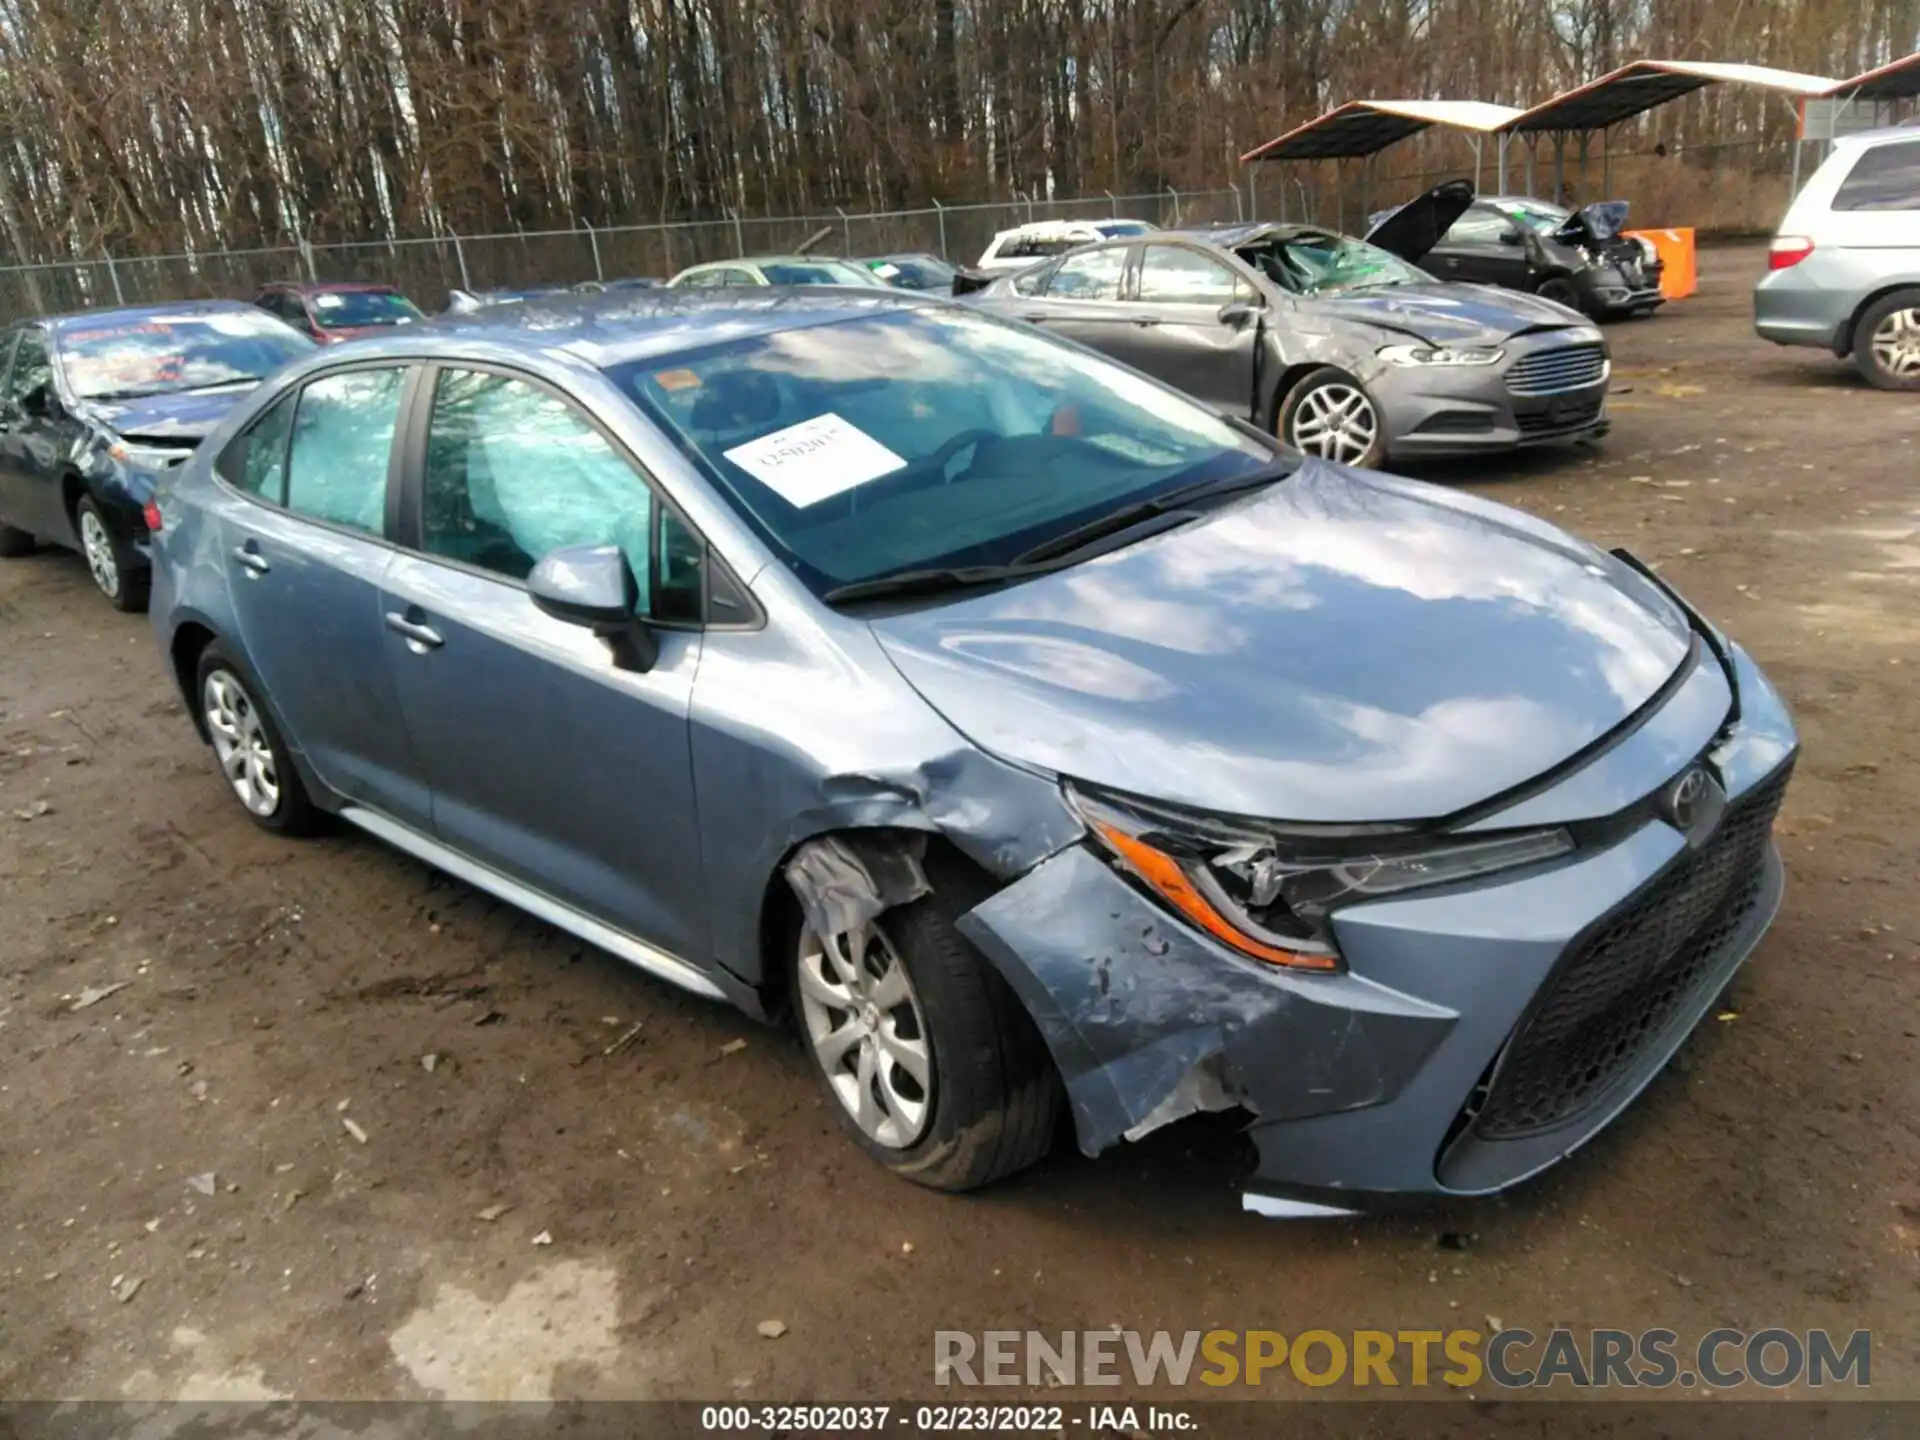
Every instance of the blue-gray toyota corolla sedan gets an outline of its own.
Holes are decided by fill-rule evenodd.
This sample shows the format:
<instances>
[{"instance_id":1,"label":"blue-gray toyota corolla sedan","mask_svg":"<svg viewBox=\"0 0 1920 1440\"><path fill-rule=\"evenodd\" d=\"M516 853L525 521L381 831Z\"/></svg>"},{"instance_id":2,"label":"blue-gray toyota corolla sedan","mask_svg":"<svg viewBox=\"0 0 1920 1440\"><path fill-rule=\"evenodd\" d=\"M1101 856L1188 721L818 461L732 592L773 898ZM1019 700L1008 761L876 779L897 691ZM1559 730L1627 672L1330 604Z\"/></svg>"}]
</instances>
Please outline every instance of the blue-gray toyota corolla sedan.
<instances>
[{"instance_id":1,"label":"blue-gray toyota corolla sedan","mask_svg":"<svg viewBox=\"0 0 1920 1440\"><path fill-rule=\"evenodd\" d=\"M157 638L232 793L266 829L297 834L330 813L687 989L795 1021L850 1136L889 1169L926 1185L962 1190L1019 1170L1049 1149L1064 1105L1088 1154L1205 1108L1243 1110L1259 1155L1244 1203L1266 1214L1333 1214L1387 1195L1490 1192L1541 1171L1607 1124L1671 1055L1769 925L1783 885L1770 831L1798 745L1780 699L1749 657L1640 566L1519 513L1446 490L1300 458L1124 367L1016 324L897 291L614 293L511 305L313 357L264 383L171 478L154 507Z\"/></svg>"}]
</instances>

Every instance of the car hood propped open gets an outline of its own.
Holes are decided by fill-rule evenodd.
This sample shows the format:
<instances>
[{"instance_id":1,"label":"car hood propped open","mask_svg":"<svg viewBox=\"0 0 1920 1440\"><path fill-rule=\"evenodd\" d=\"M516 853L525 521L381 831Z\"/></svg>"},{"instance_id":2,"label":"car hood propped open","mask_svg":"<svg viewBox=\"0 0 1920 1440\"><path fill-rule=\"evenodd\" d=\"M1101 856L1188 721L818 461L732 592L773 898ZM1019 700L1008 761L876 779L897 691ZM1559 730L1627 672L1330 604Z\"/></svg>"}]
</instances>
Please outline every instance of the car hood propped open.
<instances>
[{"instance_id":1,"label":"car hood propped open","mask_svg":"<svg viewBox=\"0 0 1920 1440\"><path fill-rule=\"evenodd\" d=\"M1451 815L1527 782L1601 738L1649 702L1691 651L1691 634L1680 610L1627 567L1541 523L1467 497L1309 461L1292 479L1171 533L1003 590L873 620L874 631L909 683L976 745L1019 764L1210 811L1307 822L1349 823L1430 819Z\"/></svg>"}]
</instances>

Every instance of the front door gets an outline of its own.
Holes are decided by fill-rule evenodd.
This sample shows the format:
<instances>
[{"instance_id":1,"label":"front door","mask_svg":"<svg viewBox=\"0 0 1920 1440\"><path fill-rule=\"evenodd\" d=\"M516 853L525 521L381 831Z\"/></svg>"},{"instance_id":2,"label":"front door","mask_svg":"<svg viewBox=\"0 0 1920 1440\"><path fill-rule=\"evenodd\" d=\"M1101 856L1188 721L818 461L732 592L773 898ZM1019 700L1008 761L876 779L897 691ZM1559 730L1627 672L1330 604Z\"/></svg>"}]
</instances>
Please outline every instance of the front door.
<instances>
[{"instance_id":1,"label":"front door","mask_svg":"<svg viewBox=\"0 0 1920 1440\"><path fill-rule=\"evenodd\" d=\"M1440 279L1472 282L1528 290L1529 261L1520 221L1486 202L1475 202L1454 224L1421 265Z\"/></svg>"},{"instance_id":2,"label":"front door","mask_svg":"<svg viewBox=\"0 0 1920 1440\"><path fill-rule=\"evenodd\" d=\"M42 406L38 413L29 413L25 400L36 392L48 403L59 405L46 332L34 325L21 329L0 399L0 521L48 540L69 545L76 543L62 492L62 442L75 426L62 412L58 419Z\"/></svg>"},{"instance_id":3,"label":"front door","mask_svg":"<svg viewBox=\"0 0 1920 1440\"><path fill-rule=\"evenodd\" d=\"M702 641L696 624L672 628L698 611L698 600L663 584L654 558L676 524L633 464L586 416L552 391L511 374L446 367L437 373L418 493L417 548L386 572L382 608L388 664L432 789L435 831L444 844L605 924L697 964L712 950L701 902L700 850L690 757L689 704ZM617 667L606 640L536 610L523 584L536 561L557 548L612 543L625 551L658 642L658 661L643 673Z\"/></svg>"},{"instance_id":4,"label":"front door","mask_svg":"<svg viewBox=\"0 0 1920 1440\"><path fill-rule=\"evenodd\" d=\"M385 364L322 375L266 411L220 456L222 549L245 657L289 738L329 789L424 830L432 823L428 792L419 775L387 659L379 585L395 553L386 537L391 455L407 368Z\"/></svg>"},{"instance_id":5,"label":"front door","mask_svg":"<svg viewBox=\"0 0 1920 1440\"><path fill-rule=\"evenodd\" d=\"M1023 297L1016 307L1018 314L1052 333L1108 354L1117 353L1133 320L1132 308L1122 299L1130 246L1122 244L1086 250L1067 256L1052 269L1040 294Z\"/></svg>"},{"instance_id":6,"label":"front door","mask_svg":"<svg viewBox=\"0 0 1920 1440\"><path fill-rule=\"evenodd\" d=\"M1187 245L1156 243L1143 246L1133 301L1127 306L1132 322L1121 331L1113 355L1223 413L1247 420L1253 416L1255 355L1261 331L1256 290L1219 259ZM1221 318L1229 305L1246 305L1246 310Z\"/></svg>"}]
</instances>

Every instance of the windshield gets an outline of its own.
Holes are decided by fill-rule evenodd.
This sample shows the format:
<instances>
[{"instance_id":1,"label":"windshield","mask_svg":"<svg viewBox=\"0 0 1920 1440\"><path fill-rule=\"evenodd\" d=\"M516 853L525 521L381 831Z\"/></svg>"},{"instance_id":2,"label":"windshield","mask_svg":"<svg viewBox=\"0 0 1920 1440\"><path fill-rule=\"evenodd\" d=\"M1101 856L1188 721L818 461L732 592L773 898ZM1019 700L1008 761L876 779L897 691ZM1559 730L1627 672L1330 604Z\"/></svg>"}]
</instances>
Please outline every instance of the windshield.
<instances>
[{"instance_id":1,"label":"windshield","mask_svg":"<svg viewBox=\"0 0 1920 1440\"><path fill-rule=\"evenodd\" d=\"M1513 220L1542 235L1550 235L1564 225L1570 216L1570 212L1546 202L1523 200L1499 202L1497 207Z\"/></svg>"},{"instance_id":2,"label":"windshield","mask_svg":"<svg viewBox=\"0 0 1920 1440\"><path fill-rule=\"evenodd\" d=\"M772 261L763 263L759 267L768 284L785 286L814 285L853 285L872 286L880 283L864 268L832 260L815 261Z\"/></svg>"},{"instance_id":3,"label":"windshield","mask_svg":"<svg viewBox=\"0 0 1920 1440\"><path fill-rule=\"evenodd\" d=\"M971 312L932 308L895 311L750 337L666 360L657 358L614 369L612 377L662 423L744 518L815 593L897 572L934 566L1005 564L1034 545L1174 486L1243 474L1272 465L1274 453L1193 402L1095 356L1060 345L1036 332Z\"/></svg>"},{"instance_id":4,"label":"windshield","mask_svg":"<svg viewBox=\"0 0 1920 1440\"><path fill-rule=\"evenodd\" d=\"M1370 288L1430 282L1431 276L1388 252L1364 242L1325 232L1305 232L1285 237L1270 237L1240 251L1241 256L1286 290L1299 294L1335 294Z\"/></svg>"},{"instance_id":5,"label":"windshield","mask_svg":"<svg viewBox=\"0 0 1920 1440\"><path fill-rule=\"evenodd\" d=\"M246 311L190 316L152 316L95 326L79 326L59 332L60 359L69 385L79 398L94 400L124 399L255 381L314 348L314 342L272 317L250 308Z\"/></svg>"},{"instance_id":6,"label":"windshield","mask_svg":"<svg viewBox=\"0 0 1920 1440\"><path fill-rule=\"evenodd\" d=\"M410 323L424 318L423 313L404 296L394 291L325 291L312 295L309 303L319 325L330 328L364 327Z\"/></svg>"},{"instance_id":7,"label":"windshield","mask_svg":"<svg viewBox=\"0 0 1920 1440\"><path fill-rule=\"evenodd\" d=\"M945 292L951 289L957 273L954 267L931 256L896 256L867 262L872 274L891 286L912 290Z\"/></svg>"}]
</instances>

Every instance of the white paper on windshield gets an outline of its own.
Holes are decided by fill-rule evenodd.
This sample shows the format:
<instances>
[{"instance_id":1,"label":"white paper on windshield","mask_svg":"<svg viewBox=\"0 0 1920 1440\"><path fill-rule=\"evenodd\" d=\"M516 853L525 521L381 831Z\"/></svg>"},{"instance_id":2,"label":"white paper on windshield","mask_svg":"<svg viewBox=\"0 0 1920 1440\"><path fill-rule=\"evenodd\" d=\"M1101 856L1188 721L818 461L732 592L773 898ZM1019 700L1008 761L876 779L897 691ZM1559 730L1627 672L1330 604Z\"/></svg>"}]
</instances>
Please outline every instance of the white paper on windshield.
<instances>
[{"instance_id":1,"label":"white paper on windshield","mask_svg":"<svg viewBox=\"0 0 1920 1440\"><path fill-rule=\"evenodd\" d=\"M836 414L827 413L724 451L725 458L759 480L794 507L805 508L904 468L907 461Z\"/></svg>"},{"instance_id":2,"label":"white paper on windshield","mask_svg":"<svg viewBox=\"0 0 1920 1440\"><path fill-rule=\"evenodd\" d=\"M890 263L883 263L873 267L873 273L881 278L890 280L901 273L900 268Z\"/></svg>"},{"instance_id":3,"label":"white paper on windshield","mask_svg":"<svg viewBox=\"0 0 1920 1440\"><path fill-rule=\"evenodd\" d=\"M322 293L313 297L313 304L318 308L328 309L340 307L345 301L339 294L331 293Z\"/></svg>"}]
</instances>

